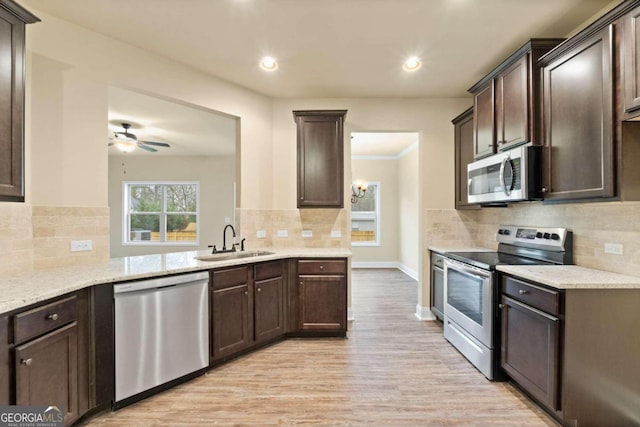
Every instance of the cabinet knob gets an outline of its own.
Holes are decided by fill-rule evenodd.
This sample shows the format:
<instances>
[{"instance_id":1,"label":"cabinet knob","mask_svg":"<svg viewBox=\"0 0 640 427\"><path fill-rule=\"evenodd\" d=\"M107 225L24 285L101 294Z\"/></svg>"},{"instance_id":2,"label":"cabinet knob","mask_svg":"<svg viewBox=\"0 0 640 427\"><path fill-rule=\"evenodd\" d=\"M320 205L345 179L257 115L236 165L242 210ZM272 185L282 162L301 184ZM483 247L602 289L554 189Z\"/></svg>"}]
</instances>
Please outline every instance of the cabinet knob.
<instances>
[{"instance_id":1,"label":"cabinet knob","mask_svg":"<svg viewBox=\"0 0 640 427\"><path fill-rule=\"evenodd\" d=\"M325 269L324 268L324 265L320 265L319 268L321 270Z\"/></svg>"},{"instance_id":2,"label":"cabinet knob","mask_svg":"<svg viewBox=\"0 0 640 427\"><path fill-rule=\"evenodd\" d=\"M525 290L521 289L520 291L519 289L519 294L522 295L528 294L531 293L527 290Z\"/></svg>"},{"instance_id":3,"label":"cabinet knob","mask_svg":"<svg viewBox=\"0 0 640 427\"><path fill-rule=\"evenodd\" d=\"M503 309L504 307L504 305L502 304L498 304L499 309Z\"/></svg>"},{"instance_id":4,"label":"cabinet knob","mask_svg":"<svg viewBox=\"0 0 640 427\"><path fill-rule=\"evenodd\" d=\"M248 291L244 291L244 295L248 295Z\"/></svg>"},{"instance_id":5,"label":"cabinet knob","mask_svg":"<svg viewBox=\"0 0 640 427\"><path fill-rule=\"evenodd\" d=\"M304 200L304 197L300 197L300 200Z\"/></svg>"},{"instance_id":6,"label":"cabinet knob","mask_svg":"<svg viewBox=\"0 0 640 427\"><path fill-rule=\"evenodd\" d=\"M300 284L302 287L303 283L301 280L299 284Z\"/></svg>"},{"instance_id":7,"label":"cabinet knob","mask_svg":"<svg viewBox=\"0 0 640 427\"><path fill-rule=\"evenodd\" d=\"M546 187L542 187L541 190L541 192L545 193L549 191L548 190Z\"/></svg>"},{"instance_id":8,"label":"cabinet knob","mask_svg":"<svg viewBox=\"0 0 640 427\"><path fill-rule=\"evenodd\" d=\"M47 319L51 320L55 320L54 321L59 319L59 315L56 313L54 313L49 315L48 314Z\"/></svg>"},{"instance_id":9,"label":"cabinet knob","mask_svg":"<svg viewBox=\"0 0 640 427\"><path fill-rule=\"evenodd\" d=\"M27 366L31 366L33 361L32 358L27 358L29 359L21 359L21 361L20 363Z\"/></svg>"},{"instance_id":10,"label":"cabinet knob","mask_svg":"<svg viewBox=\"0 0 640 427\"><path fill-rule=\"evenodd\" d=\"M261 288L257 288L257 292L261 292Z\"/></svg>"}]
</instances>

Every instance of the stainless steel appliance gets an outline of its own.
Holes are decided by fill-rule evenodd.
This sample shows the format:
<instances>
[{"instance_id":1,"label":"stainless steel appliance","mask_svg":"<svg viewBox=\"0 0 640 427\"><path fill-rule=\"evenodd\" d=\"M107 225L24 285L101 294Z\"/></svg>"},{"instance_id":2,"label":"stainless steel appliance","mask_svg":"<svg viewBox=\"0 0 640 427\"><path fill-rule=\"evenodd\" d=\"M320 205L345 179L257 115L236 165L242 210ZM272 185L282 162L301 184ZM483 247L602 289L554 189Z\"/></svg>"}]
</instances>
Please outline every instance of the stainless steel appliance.
<instances>
[{"instance_id":1,"label":"stainless steel appliance","mask_svg":"<svg viewBox=\"0 0 640 427\"><path fill-rule=\"evenodd\" d=\"M206 368L209 362L208 342L209 344L208 273L202 272L114 285L115 315L115 380L116 386L114 407L124 406L140 393Z\"/></svg>"},{"instance_id":2,"label":"stainless steel appliance","mask_svg":"<svg viewBox=\"0 0 640 427\"><path fill-rule=\"evenodd\" d=\"M490 380L496 379L499 365L499 335L500 315L497 305L499 300L498 277L496 266L503 265L572 264L572 233L562 228L542 228L511 226L500 226L495 238L499 243L498 252L446 252L444 266L445 299L444 310L444 337Z\"/></svg>"},{"instance_id":3,"label":"stainless steel appliance","mask_svg":"<svg viewBox=\"0 0 640 427\"><path fill-rule=\"evenodd\" d=\"M529 200L538 200L542 198L542 178L541 161L542 147L536 146L520 146L471 163L467 165L468 187L468 203L486 203L509 202Z\"/></svg>"}]
</instances>

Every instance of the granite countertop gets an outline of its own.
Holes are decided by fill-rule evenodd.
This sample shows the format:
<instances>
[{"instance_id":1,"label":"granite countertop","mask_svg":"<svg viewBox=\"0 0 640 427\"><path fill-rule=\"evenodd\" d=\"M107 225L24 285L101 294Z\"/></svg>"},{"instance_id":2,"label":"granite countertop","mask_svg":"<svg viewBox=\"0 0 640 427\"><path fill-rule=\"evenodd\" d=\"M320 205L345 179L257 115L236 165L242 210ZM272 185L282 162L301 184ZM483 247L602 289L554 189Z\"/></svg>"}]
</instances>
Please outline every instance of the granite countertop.
<instances>
[{"instance_id":1,"label":"granite countertop","mask_svg":"<svg viewBox=\"0 0 640 427\"><path fill-rule=\"evenodd\" d=\"M544 265L522 266L501 265L496 267L498 271L506 273L559 289L640 289L640 277L630 276L594 269L573 265Z\"/></svg>"},{"instance_id":2,"label":"granite countertop","mask_svg":"<svg viewBox=\"0 0 640 427\"><path fill-rule=\"evenodd\" d=\"M200 261L195 259L196 256L210 255L210 251L190 251L117 258L113 258L106 264L48 269L6 278L0 278L0 314L4 313L77 290L99 284L120 282L188 272L205 271L209 269L281 259L310 257L314 258L351 257L350 249L340 248L261 248L274 254L218 261Z\"/></svg>"}]
</instances>

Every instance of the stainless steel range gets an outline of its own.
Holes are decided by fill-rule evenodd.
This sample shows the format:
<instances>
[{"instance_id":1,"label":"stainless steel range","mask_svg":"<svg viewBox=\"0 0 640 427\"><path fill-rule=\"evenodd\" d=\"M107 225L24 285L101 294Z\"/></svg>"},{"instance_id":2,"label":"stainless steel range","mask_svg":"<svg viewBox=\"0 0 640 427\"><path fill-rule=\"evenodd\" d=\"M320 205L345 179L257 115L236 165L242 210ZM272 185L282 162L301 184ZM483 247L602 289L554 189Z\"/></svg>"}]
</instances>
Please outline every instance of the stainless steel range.
<instances>
[{"instance_id":1,"label":"stainless steel range","mask_svg":"<svg viewBox=\"0 0 640 427\"><path fill-rule=\"evenodd\" d=\"M490 380L497 379L499 362L499 336L500 314L497 306L499 301L498 276L496 265L507 265L572 264L572 233L563 228L541 228L517 226L500 226L496 234L496 239L499 243L498 252L445 252L444 283L445 281L444 328L444 337Z\"/></svg>"}]
</instances>

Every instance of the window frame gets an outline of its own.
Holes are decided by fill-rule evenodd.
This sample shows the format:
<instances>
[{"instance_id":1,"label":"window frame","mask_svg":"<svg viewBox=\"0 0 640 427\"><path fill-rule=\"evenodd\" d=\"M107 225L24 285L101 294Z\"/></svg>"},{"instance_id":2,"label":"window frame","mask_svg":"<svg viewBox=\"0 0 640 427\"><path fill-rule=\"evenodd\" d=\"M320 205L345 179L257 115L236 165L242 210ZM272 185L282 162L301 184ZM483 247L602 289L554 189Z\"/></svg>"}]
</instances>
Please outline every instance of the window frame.
<instances>
[{"instance_id":1,"label":"window frame","mask_svg":"<svg viewBox=\"0 0 640 427\"><path fill-rule=\"evenodd\" d=\"M355 212L356 216L361 215L364 217L373 214L375 215L376 227L375 233L376 241L351 241L351 246L364 247L377 247L381 246L381 201L380 197L381 191L381 183L374 181L368 181L367 192L373 186L375 186L375 211L359 211ZM351 209L350 222L354 221L354 211Z\"/></svg>"},{"instance_id":2,"label":"window frame","mask_svg":"<svg viewBox=\"0 0 640 427\"><path fill-rule=\"evenodd\" d=\"M122 181L122 195L123 199L122 210L122 246L200 246L200 181L169 181L163 180L159 181L153 180L148 181ZM162 209L159 213L159 227L161 240L157 241L134 241L128 240L131 232L130 209L129 203L130 201L130 195L129 188L136 185L153 185L162 186ZM195 215L196 219L196 240L192 241L166 241L166 233L167 215L176 214L176 212L167 212L167 206L166 187L172 185L196 185L196 212L184 212L184 214Z\"/></svg>"}]
</instances>

